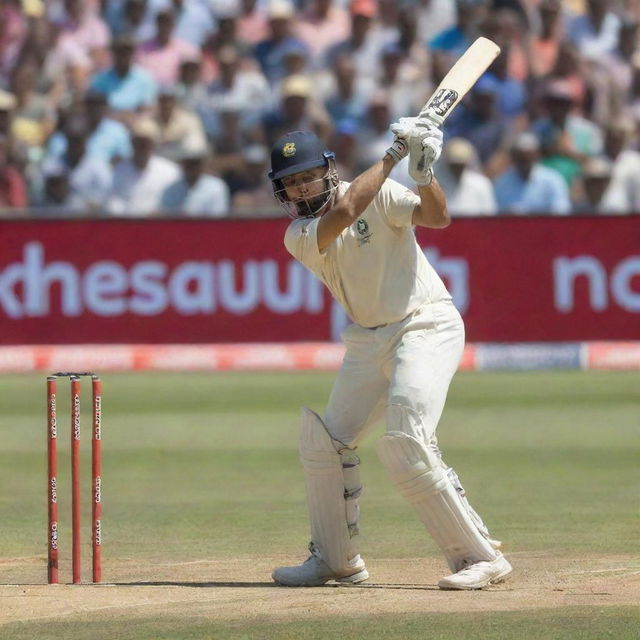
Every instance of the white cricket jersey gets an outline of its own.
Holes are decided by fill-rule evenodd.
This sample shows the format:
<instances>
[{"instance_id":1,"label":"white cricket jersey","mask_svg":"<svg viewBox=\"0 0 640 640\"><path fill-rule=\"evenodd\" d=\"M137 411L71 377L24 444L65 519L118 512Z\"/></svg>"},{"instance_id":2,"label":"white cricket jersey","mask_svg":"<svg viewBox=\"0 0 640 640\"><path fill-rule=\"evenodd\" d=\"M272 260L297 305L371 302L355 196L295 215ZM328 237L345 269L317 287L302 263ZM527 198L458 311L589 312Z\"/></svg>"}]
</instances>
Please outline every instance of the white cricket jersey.
<instances>
[{"instance_id":1,"label":"white cricket jersey","mask_svg":"<svg viewBox=\"0 0 640 640\"><path fill-rule=\"evenodd\" d=\"M320 253L317 242L317 228L320 218L294 220L287 229L284 242L287 249L295 258L311 270L327 287L355 323L365 327L374 327L400 321L426 303L452 299L440 278L425 257L415 238L412 223L413 210L419 202L419 196L393 180L387 179L374 199L355 222L344 230L328 248ZM350 184L342 182L339 188L343 194Z\"/></svg>"}]
</instances>

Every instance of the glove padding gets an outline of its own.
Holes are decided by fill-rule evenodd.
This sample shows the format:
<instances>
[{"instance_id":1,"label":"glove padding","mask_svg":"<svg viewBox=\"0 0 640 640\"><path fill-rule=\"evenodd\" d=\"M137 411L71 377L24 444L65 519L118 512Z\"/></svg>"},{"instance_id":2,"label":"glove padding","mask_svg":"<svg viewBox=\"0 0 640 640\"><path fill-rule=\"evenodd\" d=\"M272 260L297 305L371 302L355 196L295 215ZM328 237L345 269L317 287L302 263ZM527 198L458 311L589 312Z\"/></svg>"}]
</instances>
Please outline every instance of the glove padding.
<instances>
[{"instance_id":1,"label":"glove padding","mask_svg":"<svg viewBox=\"0 0 640 640\"><path fill-rule=\"evenodd\" d=\"M392 124L390 128L395 135L397 139L407 140L409 153L409 176L419 185L429 185L433 177L432 166L439 158L442 150L443 134L439 127L432 121L424 117L405 117Z\"/></svg>"},{"instance_id":2,"label":"glove padding","mask_svg":"<svg viewBox=\"0 0 640 640\"><path fill-rule=\"evenodd\" d=\"M396 164L409 154L409 143L407 138L396 135L394 138L393 144L387 149L385 153L391 156L394 160Z\"/></svg>"},{"instance_id":3,"label":"glove padding","mask_svg":"<svg viewBox=\"0 0 640 640\"><path fill-rule=\"evenodd\" d=\"M443 138L442 131L435 126L431 125L429 129L424 129L420 136L412 136L410 140L409 165L408 173L418 186L422 186L430 184L433 178L433 172L432 167L439 158L442 152Z\"/></svg>"},{"instance_id":4,"label":"glove padding","mask_svg":"<svg viewBox=\"0 0 640 640\"><path fill-rule=\"evenodd\" d=\"M400 161L409 154L411 136L418 133L415 125L418 118L414 117L399 118L398 122L393 123L389 128L394 135L394 141L391 147L386 150L386 153L392 156L396 163Z\"/></svg>"}]
</instances>

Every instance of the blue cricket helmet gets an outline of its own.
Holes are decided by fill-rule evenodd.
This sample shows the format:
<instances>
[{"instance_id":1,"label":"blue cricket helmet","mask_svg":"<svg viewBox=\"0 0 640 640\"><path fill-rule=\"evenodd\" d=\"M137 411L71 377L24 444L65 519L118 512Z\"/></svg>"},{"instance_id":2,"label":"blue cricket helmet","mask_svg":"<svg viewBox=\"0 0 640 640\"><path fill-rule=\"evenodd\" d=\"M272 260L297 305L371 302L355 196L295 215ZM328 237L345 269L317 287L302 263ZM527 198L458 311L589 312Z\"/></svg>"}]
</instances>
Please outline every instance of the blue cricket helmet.
<instances>
[{"instance_id":1,"label":"blue cricket helmet","mask_svg":"<svg viewBox=\"0 0 640 640\"><path fill-rule=\"evenodd\" d=\"M310 131L294 131L286 134L277 140L271 149L271 171L267 174L273 185L275 197L291 217L296 218L317 216L333 198L339 183L335 162L335 154L327 148L317 135ZM293 201L289 198L282 182L282 178L318 167L326 167L327 171L322 179L325 184L325 190L312 197L300 197Z\"/></svg>"},{"instance_id":2,"label":"blue cricket helmet","mask_svg":"<svg viewBox=\"0 0 640 640\"><path fill-rule=\"evenodd\" d=\"M327 149L321 140L312 131L294 131L286 134L278 139L272 147L271 156L271 170L268 175L271 180L278 180L286 176L311 169L317 167L329 165L329 160L335 158L335 154Z\"/></svg>"}]
</instances>

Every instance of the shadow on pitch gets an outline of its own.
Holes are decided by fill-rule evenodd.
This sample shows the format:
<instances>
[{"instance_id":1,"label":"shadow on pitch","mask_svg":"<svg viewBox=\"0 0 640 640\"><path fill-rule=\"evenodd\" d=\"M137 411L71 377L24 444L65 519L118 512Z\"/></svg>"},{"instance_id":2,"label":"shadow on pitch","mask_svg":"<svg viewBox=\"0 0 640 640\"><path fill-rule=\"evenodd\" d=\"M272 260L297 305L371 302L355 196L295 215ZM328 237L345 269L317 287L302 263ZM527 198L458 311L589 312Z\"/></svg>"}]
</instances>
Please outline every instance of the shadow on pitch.
<instances>
[{"instance_id":1,"label":"shadow on pitch","mask_svg":"<svg viewBox=\"0 0 640 640\"><path fill-rule=\"evenodd\" d=\"M114 584L114 586L166 586L200 588L280 588L284 589L303 588L309 587L286 587L278 585L273 582L255 582L229 581L225 582L217 581L194 581L190 582L182 581L138 581L136 582L119 582ZM436 585L411 584L381 584L377 583L345 584L334 584L322 585L314 588L370 589L418 590L441 591Z\"/></svg>"}]
</instances>

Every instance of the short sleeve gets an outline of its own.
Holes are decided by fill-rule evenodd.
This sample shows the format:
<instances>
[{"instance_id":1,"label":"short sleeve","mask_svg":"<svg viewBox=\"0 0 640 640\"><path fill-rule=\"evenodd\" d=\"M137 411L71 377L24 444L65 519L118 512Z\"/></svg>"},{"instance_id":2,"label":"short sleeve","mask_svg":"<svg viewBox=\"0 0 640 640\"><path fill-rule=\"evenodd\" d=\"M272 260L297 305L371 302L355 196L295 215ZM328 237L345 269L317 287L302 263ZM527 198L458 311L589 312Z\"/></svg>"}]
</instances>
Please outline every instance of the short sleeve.
<instances>
[{"instance_id":1,"label":"short sleeve","mask_svg":"<svg viewBox=\"0 0 640 640\"><path fill-rule=\"evenodd\" d=\"M284 242L285 246L291 255L308 268L315 271L319 269L324 257L324 253L319 252L317 238L317 229L320 218L314 218L312 219L302 219L293 221L289 226L286 232Z\"/></svg>"},{"instance_id":2,"label":"short sleeve","mask_svg":"<svg viewBox=\"0 0 640 640\"><path fill-rule=\"evenodd\" d=\"M387 179L384 183L376 197L376 204L381 209L389 224L395 227L407 227L412 226L413 211L420 202L419 196L403 185L392 179Z\"/></svg>"}]
</instances>

